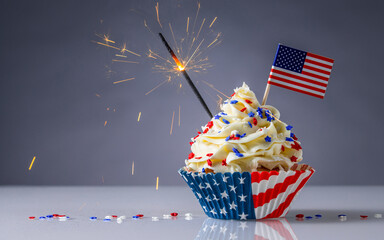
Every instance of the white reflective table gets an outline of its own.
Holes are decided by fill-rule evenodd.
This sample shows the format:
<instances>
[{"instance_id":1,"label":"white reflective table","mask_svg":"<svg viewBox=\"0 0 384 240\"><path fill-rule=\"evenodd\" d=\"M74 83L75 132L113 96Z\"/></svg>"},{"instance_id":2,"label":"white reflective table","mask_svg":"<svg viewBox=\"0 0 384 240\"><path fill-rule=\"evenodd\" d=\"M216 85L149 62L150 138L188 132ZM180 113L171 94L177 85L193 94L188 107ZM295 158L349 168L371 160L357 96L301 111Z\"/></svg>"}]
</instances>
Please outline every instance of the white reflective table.
<instances>
[{"instance_id":1,"label":"white reflective table","mask_svg":"<svg viewBox=\"0 0 384 240\"><path fill-rule=\"evenodd\" d=\"M295 200L286 218L274 220L254 221L235 221L210 219L205 216L194 196L187 186L183 187L172 187L160 186L158 192L152 187L116 187L112 186L92 187L21 187L1 186L0 191L0 239L112 239L116 238L123 239L384 239L384 219L375 218L374 215L379 213L384 214L384 186L361 186L357 187L343 186L306 186ZM65 221L54 219L38 221L38 217L56 213L69 215L69 219ZM128 217L119 225L115 219L108 223L101 220L107 215L124 215ZM178 211L178 217L163 220L163 215ZM295 216L300 213L314 218L297 221ZM347 214L347 221L339 221L338 214ZM131 219L135 214L145 214L143 219ZM185 213L193 213L192 219L183 217ZM158 216L160 221L152 221L151 216ZM97 216L99 220L93 221L88 219L92 216ZM360 215L368 215L366 220L361 220ZM29 220L28 216L36 216L37 220ZM321 214L322 218L315 218L315 214Z\"/></svg>"}]
</instances>

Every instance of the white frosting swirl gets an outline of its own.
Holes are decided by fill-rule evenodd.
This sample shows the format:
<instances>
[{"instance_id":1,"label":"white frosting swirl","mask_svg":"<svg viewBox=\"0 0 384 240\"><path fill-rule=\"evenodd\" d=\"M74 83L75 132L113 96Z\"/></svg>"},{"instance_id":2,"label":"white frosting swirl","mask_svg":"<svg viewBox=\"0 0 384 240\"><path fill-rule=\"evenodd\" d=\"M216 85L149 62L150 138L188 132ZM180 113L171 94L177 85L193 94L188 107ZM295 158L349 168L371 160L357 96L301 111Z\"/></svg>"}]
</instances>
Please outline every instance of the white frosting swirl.
<instances>
[{"instance_id":1,"label":"white frosting swirl","mask_svg":"<svg viewBox=\"0 0 384 240\"><path fill-rule=\"evenodd\" d=\"M292 127L280 121L280 114L278 110L272 106L266 105L261 107L255 95L244 82L243 86L235 89L235 93L221 105L222 112L217 114L210 122L202 128L203 131L193 138L191 143L191 152L185 162L187 171L208 172L248 172L277 169L282 170L289 170L294 163L302 161L302 152L300 144L295 136L291 131Z\"/></svg>"}]
</instances>

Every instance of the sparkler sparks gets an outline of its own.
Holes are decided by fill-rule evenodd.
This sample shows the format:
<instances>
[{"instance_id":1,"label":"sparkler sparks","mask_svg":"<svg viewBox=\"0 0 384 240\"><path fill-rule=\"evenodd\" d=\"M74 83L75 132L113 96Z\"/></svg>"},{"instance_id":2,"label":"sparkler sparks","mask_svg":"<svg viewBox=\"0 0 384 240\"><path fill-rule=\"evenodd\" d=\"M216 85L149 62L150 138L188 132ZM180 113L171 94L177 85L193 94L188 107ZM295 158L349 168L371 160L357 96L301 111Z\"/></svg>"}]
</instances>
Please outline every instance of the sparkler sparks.
<instances>
[{"instance_id":1,"label":"sparkler sparks","mask_svg":"<svg viewBox=\"0 0 384 240\"><path fill-rule=\"evenodd\" d=\"M134 175L134 160L132 163L132 175Z\"/></svg>"},{"instance_id":2,"label":"sparkler sparks","mask_svg":"<svg viewBox=\"0 0 384 240\"><path fill-rule=\"evenodd\" d=\"M105 121L104 126L108 125L107 124L107 121Z\"/></svg>"},{"instance_id":3,"label":"sparkler sparks","mask_svg":"<svg viewBox=\"0 0 384 240\"><path fill-rule=\"evenodd\" d=\"M141 117L141 113L140 111L138 117L137 121L139 122Z\"/></svg>"},{"instance_id":4,"label":"sparkler sparks","mask_svg":"<svg viewBox=\"0 0 384 240\"><path fill-rule=\"evenodd\" d=\"M36 156L34 156L29 167L29 172L31 170L33 165L36 158Z\"/></svg>"},{"instance_id":5,"label":"sparkler sparks","mask_svg":"<svg viewBox=\"0 0 384 240\"><path fill-rule=\"evenodd\" d=\"M156 184L156 190L158 190L159 182L159 177L157 177Z\"/></svg>"},{"instance_id":6,"label":"sparkler sparks","mask_svg":"<svg viewBox=\"0 0 384 240\"><path fill-rule=\"evenodd\" d=\"M130 78L128 79L121 80L119 81L113 82L113 84L116 84L128 81L135 79L136 78Z\"/></svg>"},{"instance_id":7,"label":"sparkler sparks","mask_svg":"<svg viewBox=\"0 0 384 240\"><path fill-rule=\"evenodd\" d=\"M173 127L175 112L174 110L173 112L171 123L170 134L171 135L172 135Z\"/></svg>"},{"instance_id":8,"label":"sparkler sparks","mask_svg":"<svg viewBox=\"0 0 384 240\"><path fill-rule=\"evenodd\" d=\"M180 115L181 109L179 104L179 108L178 121L178 125L180 128Z\"/></svg>"},{"instance_id":9,"label":"sparkler sparks","mask_svg":"<svg viewBox=\"0 0 384 240\"><path fill-rule=\"evenodd\" d=\"M210 29L216 20L217 18L217 16L216 16L210 25L209 27Z\"/></svg>"}]
</instances>

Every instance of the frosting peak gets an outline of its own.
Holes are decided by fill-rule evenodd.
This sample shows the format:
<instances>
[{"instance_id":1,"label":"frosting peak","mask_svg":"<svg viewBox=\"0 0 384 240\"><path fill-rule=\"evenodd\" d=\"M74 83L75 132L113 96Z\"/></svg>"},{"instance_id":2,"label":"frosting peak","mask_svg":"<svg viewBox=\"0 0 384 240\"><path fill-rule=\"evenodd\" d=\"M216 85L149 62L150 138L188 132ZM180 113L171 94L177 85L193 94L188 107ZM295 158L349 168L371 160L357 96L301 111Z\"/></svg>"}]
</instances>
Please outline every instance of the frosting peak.
<instances>
[{"instance_id":1,"label":"frosting peak","mask_svg":"<svg viewBox=\"0 0 384 240\"><path fill-rule=\"evenodd\" d=\"M292 132L292 127L279 120L280 114L277 109L269 105L261 106L260 105L255 95L244 82L242 87L236 88L234 94L221 105L222 111L213 117L192 140L191 145L191 151L186 162L186 170L202 172L249 172L278 169L281 170L288 170L294 163L302 161L302 149L296 137Z\"/></svg>"}]
</instances>

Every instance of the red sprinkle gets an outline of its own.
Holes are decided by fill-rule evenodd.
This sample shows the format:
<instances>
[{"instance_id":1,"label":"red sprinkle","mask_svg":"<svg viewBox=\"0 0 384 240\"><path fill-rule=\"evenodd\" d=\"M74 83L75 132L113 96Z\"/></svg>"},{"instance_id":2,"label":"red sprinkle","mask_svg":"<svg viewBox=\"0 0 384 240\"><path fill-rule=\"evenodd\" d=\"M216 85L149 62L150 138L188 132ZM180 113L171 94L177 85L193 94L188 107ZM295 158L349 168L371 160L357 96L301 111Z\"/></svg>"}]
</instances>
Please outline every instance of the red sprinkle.
<instances>
[{"instance_id":1,"label":"red sprinkle","mask_svg":"<svg viewBox=\"0 0 384 240\"><path fill-rule=\"evenodd\" d=\"M359 216L363 219L367 219L369 217L365 215L361 215Z\"/></svg>"},{"instance_id":2,"label":"red sprinkle","mask_svg":"<svg viewBox=\"0 0 384 240\"><path fill-rule=\"evenodd\" d=\"M236 93L235 92L230 96L233 97Z\"/></svg>"},{"instance_id":3,"label":"red sprinkle","mask_svg":"<svg viewBox=\"0 0 384 240\"><path fill-rule=\"evenodd\" d=\"M251 101L247 99L245 100L248 104L252 104L252 101Z\"/></svg>"},{"instance_id":4,"label":"red sprinkle","mask_svg":"<svg viewBox=\"0 0 384 240\"><path fill-rule=\"evenodd\" d=\"M292 138L295 140L299 140L298 139L295 135L294 133Z\"/></svg>"},{"instance_id":5,"label":"red sprinkle","mask_svg":"<svg viewBox=\"0 0 384 240\"><path fill-rule=\"evenodd\" d=\"M253 118L253 124L256 125L257 125L258 122L256 118Z\"/></svg>"},{"instance_id":6,"label":"red sprinkle","mask_svg":"<svg viewBox=\"0 0 384 240\"><path fill-rule=\"evenodd\" d=\"M141 214L137 214L136 216L140 218L141 218L145 215Z\"/></svg>"},{"instance_id":7,"label":"red sprinkle","mask_svg":"<svg viewBox=\"0 0 384 240\"><path fill-rule=\"evenodd\" d=\"M210 153L206 154L206 156L210 157L214 154L213 153Z\"/></svg>"},{"instance_id":8,"label":"red sprinkle","mask_svg":"<svg viewBox=\"0 0 384 240\"><path fill-rule=\"evenodd\" d=\"M285 149L284 145L282 145L281 150L281 151L285 151Z\"/></svg>"},{"instance_id":9,"label":"red sprinkle","mask_svg":"<svg viewBox=\"0 0 384 240\"><path fill-rule=\"evenodd\" d=\"M296 218L303 218L305 216L302 214L298 214L297 213Z\"/></svg>"},{"instance_id":10,"label":"red sprinkle","mask_svg":"<svg viewBox=\"0 0 384 240\"><path fill-rule=\"evenodd\" d=\"M115 215L110 216L113 218L117 218L119 216Z\"/></svg>"},{"instance_id":11,"label":"red sprinkle","mask_svg":"<svg viewBox=\"0 0 384 240\"><path fill-rule=\"evenodd\" d=\"M293 156L290 158L292 162L297 162L297 157Z\"/></svg>"},{"instance_id":12,"label":"red sprinkle","mask_svg":"<svg viewBox=\"0 0 384 240\"><path fill-rule=\"evenodd\" d=\"M193 138L195 139L200 136L198 135Z\"/></svg>"},{"instance_id":13,"label":"red sprinkle","mask_svg":"<svg viewBox=\"0 0 384 240\"><path fill-rule=\"evenodd\" d=\"M67 215L58 215L58 217L65 217Z\"/></svg>"},{"instance_id":14,"label":"red sprinkle","mask_svg":"<svg viewBox=\"0 0 384 240\"><path fill-rule=\"evenodd\" d=\"M173 216L178 216L178 213L174 212L169 215Z\"/></svg>"},{"instance_id":15,"label":"red sprinkle","mask_svg":"<svg viewBox=\"0 0 384 240\"><path fill-rule=\"evenodd\" d=\"M192 147L192 144L195 142L189 142L189 143Z\"/></svg>"},{"instance_id":16,"label":"red sprinkle","mask_svg":"<svg viewBox=\"0 0 384 240\"><path fill-rule=\"evenodd\" d=\"M203 157L195 157L195 159L201 159Z\"/></svg>"},{"instance_id":17,"label":"red sprinkle","mask_svg":"<svg viewBox=\"0 0 384 240\"><path fill-rule=\"evenodd\" d=\"M33 220L34 218L35 220L35 216L30 216L29 219Z\"/></svg>"},{"instance_id":18,"label":"red sprinkle","mask_svg":"<svg viewBox=\"0 0 384 240\"><path fill-rule=\"evenodd\" d=\"M204 134L208 132L209 128L205 128L205 130L203 132Z\"/></svg>"},{"instance_id":19,"label":"red sprinkle","mask_svg":"<svg viewBox=\"0 0 384 240\"><path fill-rule=\"evenodd\" d=\"M213 122L211 121L207 123L207 127L210 128L213 126Z\"/></svg>"},{"instance_id":20,"label":"red sprinkle","mask_svg":"<svg viewBox=\"0 0 384 240\"><path fill-rule=\"evenodd\" d=\"M292 148L298 151L303 148L295 141L294 144L291 145Z\"/></svg>"},{"instance_id":21,"label":"red sprinkle","mask_svg":"<svg viewBox=\"0 0 384 240\"><path fill-rule=\"evenodd\" d=\"M239 111L243 112L247 109L245 108L244 108Z\"/></svg>"},{"instance_id":22,"label":"red sprinkle","mask_svg":"<svg viewBox=\"0 0 384 240\"><path fill-rule=\"evenodd\" d=\"M209 158L207 161L207 164L210 166L212 166L212 162Z\"/></svg>"},{"instance_id":23,"label":"red sprinkle","mask_svg":"<svg viewBox=\"0 0 384 240\"><path fill-rule=\"evenodd\" d=\"M226 159L224 159L223 161L222 159L222 164L223 166L227 166Z\"/></svg>"},{"instance_id":24,"label":"red sprinkle","mask_svg":"<svg viewBox=\"0 0 384 240\"><path fill-rule=\"evenodd\" d=\"M241 138L237 137L233 137L233 140L239 140Z\"/></svg>"},{"instance_id":25,"label":"red sprinkle","mask_svg":"<svg viewBox=\"0 0 384 240\"><path fill-rule=\"evenodd\" d=\"M234 138L234 134L233 133L230 137L230 139Z\"/></svg>"},{"instance_id":26,"label":"red sprinkle","mask_svg":"<svg viewBox=\"0 0 384 240\"><path fill-rule=\"evenodd\" d=\"M190 159L194 158L195 154L194 156L194 153L190 153L188 156L188 159Z\"/></svg>"}]
</instances>

